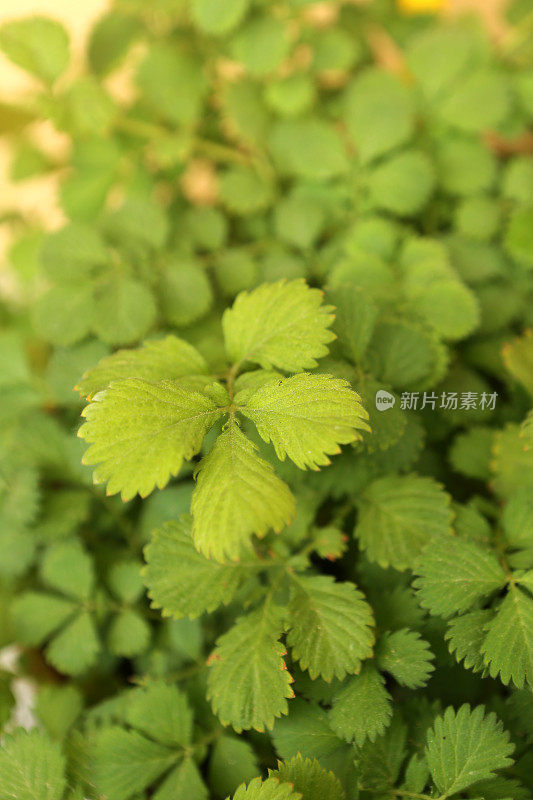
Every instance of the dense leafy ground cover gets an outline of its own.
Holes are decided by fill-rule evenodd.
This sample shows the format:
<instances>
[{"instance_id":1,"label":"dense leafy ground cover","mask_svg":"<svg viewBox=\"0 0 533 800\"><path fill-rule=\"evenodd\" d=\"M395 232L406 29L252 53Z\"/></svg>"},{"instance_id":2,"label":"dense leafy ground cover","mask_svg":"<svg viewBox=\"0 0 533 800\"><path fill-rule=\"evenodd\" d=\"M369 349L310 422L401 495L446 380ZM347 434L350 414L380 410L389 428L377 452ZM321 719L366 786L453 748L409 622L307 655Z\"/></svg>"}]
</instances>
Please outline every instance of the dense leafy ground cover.
<instances>
[{"instance_id":1,"label":"dense leafy ground cover","mask_svg":"<svg viewBox=\"0 0 533 800\"><path fill-rule=\"evenodd\" d=\"M34 682L36 728L28 732L13 723L13 674L0 672L0 800L208 800L356 800L407 798L527 800L533 791L533 336L533 161L528 131L533 113L533 77L526 2L511 5L512 33L495 48L474 20L449 23L398 14L392 2L311 4L303 0L121 0L92 30L83 74L69 73L69 37L55 21L31 17L0 27L1 51L36 78L35 96L21 107L0 106L0 130L13 138L12 179L61 171L60 203L67 223L50 233L14 212L3 221L16 235L9 257L16 290L0 305L0 644L20 647L16 672ZM32 123L44 117L72 139L68 163L55 162L32 140ZM133 90L118 99L116 72L132 76Z\"/></svg>"}]
</instances>

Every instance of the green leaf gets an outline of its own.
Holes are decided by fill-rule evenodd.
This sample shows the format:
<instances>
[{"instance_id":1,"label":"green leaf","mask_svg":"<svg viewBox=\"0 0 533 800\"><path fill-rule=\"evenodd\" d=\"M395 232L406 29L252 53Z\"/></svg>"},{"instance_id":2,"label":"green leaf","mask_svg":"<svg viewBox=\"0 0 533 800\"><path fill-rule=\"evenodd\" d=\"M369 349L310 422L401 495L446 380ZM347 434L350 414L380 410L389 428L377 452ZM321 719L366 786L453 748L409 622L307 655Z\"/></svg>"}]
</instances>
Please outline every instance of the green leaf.
<instances>
[{"instance_id":1,"label":"green leaf","mask_svg":"<svg viewBox=\"0 0 533 800\"><path fill-rule=\"evenodd\" d=\"M457 280L443 279L434 281L429 285L412 294L412 303L414 308L437 332L443 339L455 341L466 337L478 326L480 319L479 305L475 294Z\"/></svg>"},{"instance_id":2,"label":"green leaf","mask_svg":"<svg viewBox=\"0 0 533 800\"><path fill-rule=\"evenodd\" d=\"M271 16L257 16L241 27L232 39L230 45L231 54L235 60L242 62L248 72L255 77L263 76L275 70L286 55L290 46L289 31L284 22ZM230 1L235 4L235 0Z\"/></svg>"},{"instance_id":3,"label":"green leaf","mask_svg":"<svg viewBox=\"0 0 533 800\"><path fill-rule=\"evenodd\" d=\"M72 616L76 610L76 604L70 600L41 592L27 591L15 598L11 610L13 625L17 635L23 643L32 646L39 646Z\"/></svg>"},{"instance_id":4,"label":"green leaf","mask_svg":"<svg viewBox=\"0 0 533 800\"><path fill-rule=\"evenodd\" d=\"M69 684L63 685L45 684L39 689L36 701L35 710L38 717L45 727L46 731L55 739L63 739L78 717L84 706L82 693L73 685Z\"/></svg>"},{"instance_id":5,"label":"green leaf","mask_svg":"<svg viewBox=\"0 0 533 800\"><path fill-rule=\"evenodd\" d=\"M171 476L178 473L184 458L189 459L200 450L204 436L220 414L212 400L197 392L184 390L172 381L150 382L137 378L113 382L109 388L97 394L83 412L86 421L77 433L90 445L83 459L84 464L99 464L94 473L95 483L107 483L107 494L121 493L123 500L129 500L137 493L145 497L156 487L163 488Z\"/></svg>"},{"instance_id":6,"label":"green leaf","mask_svg":"<svg viewBox=\"0 0 533 800\"><path fill-rule=\"evenodd\" d=\"M504 509L502 517L502 524L506 541L514 548L530 548L533 544L533 500L530 490L524 487L511 495Z\"/></svg>"},{"instance_id":7,"label":"green leaf","mask_svg":"<svg viewBox=\"0 0 533 800\"><path fill-rule=\"evenodd\" d=\"M72 83L62 99L58 112L58 124L74 137L95 137L108 135L118 111L117 107L110 95L92 76L83 76Z\"/></svg>"},{"instance_id":8,"label":"green leaf","mask_svg":"<svg viewBox=\"0 0 533 800\"><path fill-rule=\"evenodd\" d=\"M114 277L100 287L95 296L95 302L92 318L92 326L96 334L108 344L119 345L131 344L144 337L152 326L156 318L156 305L151 291L142 283L135 279Z\"/></svg>"},{"instance_id":9,"label":"green leaf","mask_svg":"<svg viewBox=\"0 0 533 800\"><path fill-rule=\"evenodd\" d=\"M10 60L47 84L52 84L60 75L68 65L69 57L69 39L67 33L62 25L56 21L43 16L34 16L23 19L4 23L0 29L0 49Z\"/></svg>"},{"instance_id":10,"label":"green leaf","mask_svg":"<svg viewBox=\"0 0 533 800\"><path fill-rule=\"evenodd\" d=\"M132 691L128 698L126 717L128 723L151 739L169 746L186 748L191 743L193 720L192 713L189 707L186 695L179 691L176 686L160 681Z\"/></svg>"},{"instance_id":11,"label":"green leaf","mask_svg":"<svg viewBox=\"0 0 533 800\"><path fill-rule=\"evenodd\" d=\"M251 292L243 292L236 299L231 309L225 311L222 321L227 352L233 362L251 361L259 364L264 368L274 367L293 372L318 366L316 360L328 354L327 344L336 337L328 329L333 320L332 307L322 305L322 293L318 290L309 288L304 281L297 280L288 282L282 281L271 284L265 284Z\"/></svg>"},{"instance_id":12,"label":"green leaf","mask_svg":"<svg viewBox=\"0 0 533 800\"><path fill-rule=\"evenodd\" d=\"M205 316L213 302L213 292L205 270L193 261L192 262L180 260L168 262L163 274L160 287L161 305L165 317L169 322L178 327L184 327Z\"/></svg>"},{"instance_id":13,"label":"green leaf","mask_svg":"<svg viewBox=\"0 0 533 800\"><path fill-rule=\"evenodd\" d=\"M342 780L344 786L353 786L356 779L354 768L354 752L353 747L337 736L329 725L327 712L319 706L311 704L297 697L291 704L290 715L277 721L272 736L279 757L288 760L300 754L305 757L316 758L326 769L331 770Z\"/></svg>"},{"instance_id":14,"label":"green leaf","mask_svg":"<svg viewBox=\"0 0 533 800\"><path fill-rule=\"evenodd\" d=\"M350 134L356 146L361 162L365 164L377 157L386 153L407 141L413 132L414 122L412 103L407 90L396 77L386 71L372 68L361 74L353 80L347 90L344 117Z\"/></svg>"},{"instance_id":15,"label":"green leaf","mask_svg":"<svg viewBox=\"0 0 533 800\"><path fill-rule=\"evenodd\" d=\"M497 174L497 165L494 154L480 142L466 138L456 138L449 136L439 143L436 152L437 169L443 189L453 195L469 195L490 189L493 185Z\"/></svg>"},{"instance_id":16,"label":"green leaf","mask_svg":"<svg viewBox=\"0 0 533 800\"><path fill-rule=\"evenodd\" d=\"M47 341L55 345L71 345L84 338L91 331L95 307L92 286L85 284L81 286L72 286L66 285L54 286L38 298L33 309L34 324L38 333Z\"/></svg>"},{"instance_id":17,"label":"green leaf","mask_svg":"<svg viewBox=\"0 0 533 800\"><path fill-rule=\"evenodd\" d=\"M295 73L269 82L265 89L265 99L269 107L281 117L293 117L300 116L311 108L315 97L315 86L309 75Z\"/></svg>"},{"instance_id":18,"label":"green leaf","mask_svg":"<svg viewBox=\"0 0 533 800\"><path fill-rule=\"evenodd\" d=\"M312 197L299 194L294 191L276 204L274 221L276 234L283 242L301 249L306 249L312 247L320 237L323 231L326 220L323 205Z\"/></svg>"},{"instance_id":19,"label":"green leaf","mask_svg":"<svg viewBox=\"0 0 533 800\"><path fill-rule=\"evenodd\" d=\"M59 744L51 741L47 735L34 729L29 732L19 729L4 738L0 752L0 791L4 797L19 800L61 800L66 787L65 772L65 760Z\"/></svg>"},{"instance_id":20,"label":"green leaf","mask_svg":"<svg viewBox=\"0 0 533 800\"><path fill-rule=\"evenodd\" d=\"M153 382L166 379L172 380L195 375L207 375L208 369L205 360L195 348L184 340L174 336L166 336L165 338L146 342L139 349L120 350L109 356L104 358L95 366L85 372L75 389L83 396L88 398L105 388L113 381L133 377Z\"/></svg>"},{"instance_id":21,"label":"green leaf","mask_svg":"<svg viewBox=\"0 0 533 800\"><path fill-rule=\"evenodd\" d=\"M340 782L333 772L325 770L316 759L312 760L299 755L284 763L279 763L277 770L269 770L269 776L278 778L282 783L291 785L294 791L307 800L344 800L345 794Z\"/></svg>"},{"instance_id":22,"label":"green leaf","mask_svg":"<svg viewBox=\"0 0 533 800\"><path fill-rule=\"evenodd\" d=\"M187 616L194 618L205 612L212 612L221 604L227 605L232 599L243 577L242 571L237 565L217 563L207 558L195 549L191 535L191 518L184 515L176 521L171 521L152 532L152 540L146 547L144 552L147 564L143 572L152 607L162 609L163 616L171 616L178 619Z\"/></svg>"},{"instance_id":23,"label":"green leaf","mask_svg":"<svg viewBox=\"0 0 533 800\"><path fill-rule=\"evenodd\" d=\"M229 0L222 5L215 0L191 0L191 15L194 23L202 32L213 35L220 36L226 35L240 23L248 10L249 0Z\"/></svg>"},{"instance_id":24,"label":"green leaf","mask_svg":"<svg viewBox=\"0 0 533 800\"><path fill-rule=\"evenodd\" d=\"M305 179L321 181L345 174L349 165L344 144L335 128L324 120L315 117L307 119L285 120L277 122L272 131L270 139L270 146L281 173Z\"/></svg>"},{"instance_id":25,"label":"green leaf","mask_svg":"<svg viewBox=\"0 0 533 800\"><path fill-rule=\"evenodd\" d=\"M512 764L510 756L515 747L509 740L509 736L493 713L486 715L484 707L480 705L473 710L465 704L456 712L450 707L435 720L434 727L428 731L427 738L426 754L432 777L439 791L446 796L455 794L477 782L493 776L497 770L502 769Z\"/></svg>"},{"instance_id":26,"label":"green leaf","mask_svg":"<svg viewBox=\"0 0 533 800\"><path fill-rule=\"evenodd\" d=\"M124 558L112 565L107 575L107 584L111 592L119 599L128 604L135 603L143 593L144 587L141 572L142 563L134 558Z\"/></svg>"},{"instance_id":27,"label":"green leaf","mask_svg":"<svg viewBox=\"0 0 533 800\"><path fill-rule=\"evenodd\" d=\"M370 430L365 421L369 417L361 404L359 395L350 388L348 382L324 375L313 375L302 373L263 385L247 398L240 411L254 422L262 439L273 444L277 456L283 461L287 455L300 469L317 469L330 463L328 455L339 454L341 444L347 444L360 438L359 430ZM238 393L234 399L238 406L240 402Z\"/></svg>"},{"instance_id":28,"label":"green leaf","mask_svg":"<svg viewBox=\"0 0 533 800\"><path fill-rule=\"evenodd\" d=\"M432 672L435 668L431 662L434 656L427 641L421 638L418 632L406 628L393 632L386 632L379 641L376 650L376 662L380 669L389 673L399 684L411 689L419 688L426 685Z\"/></svg>"},{"instance_id":29,"label":"green leaf","mask_svg":"<svg viewBox=\"0 0 533 800\"><path fill-rule=\"evenodd\" d=\"M438 109L440 115L449 125L466 132L476 132L496 127L506 118L510 110L510 91L504 74L492 69L481 68L465 77L443 101L439 104Z\"/></svg>"},{"instance_id":30,"label":"green leaf","mask_svg":"<svg viewBox=\"0 0 533 800\"><path fill-rule=\"evenodd\" d=\"M489 551L474 543L451 536L434 537L423 552L416 566L417 578L414 585L418 590L418 598L421 605L437 615L447 617L469 610L477 602L495 593L507 584L507 576L495 556Z\"/></svg>"},{"instance_id":31,"label":"green leaf","mask_svg":"<svg viewBox=\"0 0 533 800\"><path fill-rule=\"evenodd\" d=\"M507 250L512 257L520 263L522 263L529 269L533 268L533 236L532 232L533 224L533 205L519 207L510 215L505 238L505 245Z\"/></svg>"},{"instance_id":32,"label":"green leaf","mask_svg":"<svg viewBox=\"0 0 533 800\"><path fill-rule=\"evenodd\" d=\"M80 675L95 663L100 649L100 644L91 614L83 611L64 627L48 644L46 650L47 660L59 671L69 675Z\"/></svg>"},{"instance_id":33,"label":"green leaf","mask_svg":"<svg viewBox=\"0 0 533 800\"><path fill-rule=\"evenodd\" d=\"M207 790L198 767L193 758L188 756L184 758L180 765L174 768L165 779L153 796L154 800L176 800L176 798L185 797L189 800L209 800Z\"/></svg>"},{"instance_id":34,"label":"green leaf","mask_svg":"<svg viewBox=\"0 0 533 800\"><path fill-rule=\"evenodd\" d=\"M212 449L200 464L197 481L191 506L193 518L193 540L196 547L205 557L223 561L227 558L235 560L239 558L243 549L249 546L249 540L253 534L262 537L271 528L278 532L291 521L295 512L295 500L287 485L276 476L271 465L259 457L255 446L242 432L232 418L227 428L217 439Z\"/></svg>"},{"instance_id":35,"label":"green leaf","mask_svg":"<svg viewBox=\"0 0 533 800\"><path fill-rule=\"evenodd\" d=\"M331 576L296 577L288 610L290 630L287 639L294 659L299 661L302 669L308 670L313 681L319 675L329 683L334 677L343 679L346 674L356 673L360 668L362 660L371 657L374 640L372 612L363 595L349 582L336 583Z\"/></svg>"},{"instance_id":36,"label":"green leaf","mask_svg":"<svg viewBox=\"0 0 533 800\"><path fill-rule=\"evenodd\" d=\"M434 174L432 165L425 153L415 150L407 150L389 159L375 168L369 176L368 183L371 200L379 208L401 216L412 216L418 214L427 203L432 193L434 186Z\"/></svg>"},{"instance_id":37,"label":"green leaf","mask_svg":"<svg viewBox=\"0 0 533 800\"><path fill-rule=\"evenodd\" d=\"M515 379L519 381L528 391L533 397L533 333L530 329L523 336L505 344L502 352L504 363L507 369Z\"/></svg>"},{"instance_id":38,"label":"green leaf","mask_svg":"<svg viewBox=\"0 0 533 800\"><path fill-rule=\"evenodd\" d=\"M116 11L112 11L99 18L91 32L88 48L88 57L91 68L99 77L103 77L120 65L134 41L142 34L142 24L133 16Z\"/></svg>"},{"instance_id":39,"label":"green leaf","mask_svg":"<svg viewBox=\"0 0 533 800\"><path fill-rule=\"evenodd\" d=\"M195 121L200 116L207 87L207 83L201 65L196 58L185 54L168 43L157 43L152 46L140 67L137 77L137 82L148 104L159 115L175 125L187 125Z\"/></svg>"},{"instance_id":40,"label":"green leaf","mask_svg":"<svg viewBox=\"0 0 533 800\"><path fill-rule=\"evenodd\" d=\"M260 778L256 778L249 783L248 786L242 785L233 796L233 800L301 800L301 795L293 792L291 784L287 783L280 783L277 777L271 777L264 781Z\"/></svg>"},{"instance_id":41,"label":"green leaf","mask_svg":"<svg viewBox=\"0 0 533 800\"><path fill-rule=\"evenodd\" d=\"M82 283L97 274L98 270L109 265L109 254L102 239L96 231L86 225L71 223L58 231L47 236L42 247L40 257L42 266L47 276L53 281L69 283Z\"/></svg>"},{"instance_id":42,"label":"green leaf","mask_svg":"<svg viewBox=\"0 0 533 800\"><path fill-rule=\"evenodd\" d=\"M452 513L449 506L450 498L431 478L409 475L405 476L388 476L374 481L363 492L358 502L359 512L355 533L368 558L383 567L392 566L397 569L412 568L424 545L434 536L443 536L451 531Z\"/></svg>"},{"instance_id":43,"label":"green leaf","mask_svg":"<svg viewBox=\"0 0 533 800\"><path fill-rule=\"evenodd\" d=\"M252 214L262 210L270 205L272 198L271 187L257 174L249 168L241 167L234 167L224 173L221 178L220 185L220 197L228 209L232 212L242 215Z\"/></svg>"},{"instance_id":44,"label":"green leaf","mask_svg":"<svg viewBox=\"0 0 533 800\"><path fill-rule=\"evenodd\" d=\"M482 651L482 647L486 634L486 629L493 616L491 611L486 609L472 611L453 618L449 623L445 636L450 651L459 662L463 661L465 669L471 669L475 672L479 672L485 669Z\"/></svg>"},{"instance_id":45,"label":"green leaf","mask_svg":"<svg viewBox=\"0 0 533 800\"><path fill-rule=\"evenodd\" d=\"M113 617L107 631L107 644L111 653L120 657L131 658L142 653L148 648L151 638L151 628L148 622L135 610L126 608Z\"/></svg>"},{"instance_id":46,"label":"green leaf","mask_svg":"<svg viewBox=\"0 0 533 800\"><path fill-rule=\"evenodd\" d=\"M99 790L115 800L125 800L141 792L149 786L178 760L179 753L147 739L134 731L126 731L118 727L112 727L103 730L96 739L94 762L94 777Z\"/></svg>"},{"instance_id":47,"label":"green leaf","mask_svg":"<svg viewBox=\"0 0 533 800\"><path fill-rule=\"evenodd\" d=\"M370 365L372 373L378 377L385 383L390 384L395 388L411 390L417 390L434 384L445 375L447 366L447 351L432 332L418 323L394 319L388 322L377 322L366 356L366 361Z\"/></svg>"},{"instance_id":48,"label":"green leaf","mask_svg":"<svg viewBox=\"0 0 533 800\"><path fill-rule=\"evenodd\" d=\"M407 53L409 66L427 97L433 100L437 101L444 91L455 84L463 73L476 62L479 55L476 51L480 46L474 31L466 27L434 25L416 35L410 44Z\"/></svg>"},{"instance_id":49,"label":"green leaf","mask_svg":"<svg viewBox=\"0 0 533 800\"><path fill-rule=\"evenodd\" d=\"M105 216L103 226L106 235L113 242L123 247L127 252L131 247L137 255L140 250L158 250L164 247L169 231L168 220L165 209L153 201L140 197L130 197L121 207Z\"/></svg>"},{"instance_id":50,"label":"green leaf","mask_svg":"<svg viewBox=\"0 0 533 800\"><path fill-rule=\"evenodd\" d=\"M224 295L229 297L233 297L240 292L257 283L257 263L246 247L241 248L229 248L217 258L215 266L215 274L217 282Z\"/></svg>"},{"instance_id":51,"label":"green leaf","mask_svg":"<svg viewBox=\"0 0 533 800\"><path fill-rule=\"evenodd\" d=\"M212 789L218 796L224 797L231 794L241 784L252 780L260 771L257 757L251 744L243 739L227 735L223 735L215 741L209 763L209 782Z\"/></svg>"},{"instance_id":52,"label":"green leaf","mask_svg":"<svg viewBox=\"0 0 533 800\"><path fill-rule=\"evenodd\" d=\"M501 431L497 431L494 437L492 453L493 459L490 464L493 475L492 484L496 493L501 496L507 497L521 487L529 488L533 479L533 450L527 447L521 435L521 428L517 425L509 423Z\"/></svg>"},{"instance_id":53,"label":"green leaf","mask_svg":"<svg viewBox=\"0 0 533 800\"><path fill-rule=\"evenodd\" d=\"M500 605L494 618L486 627L486 637L482 646L483 657L492 677L499 677L506 686L511 680L520 689L527 683L533 686L533 598L516 585L511 585L508 593Z\"/></svg>"},{"instance_id":54,"label":"green leaf","mask_svg":"<svg viewBox=\"0 0 533 800\"><path fill-rule=\"evenodd\" d=\"M392 717L392 699L385 687L385 680L373 666L364 666L359 675L349 678L347 683L334 697L332 708L329 714L329 721L332 728L339 736L361 747L367 738L371 741L375 741L376 737L384 732Z\"/></svg>"},{"instance_id":55,"label":"green leaf","mask_svg":"<svg viewBox=\"0 0 533 800\"><path fill-rule=\"evenodd\" d=\"M373 793L386 794L390 791L390 787L397 783L401 768L406 756L406 728L398 716L394 716L391 723L383 734L377 737L375 742L367 740L358 754L359 786Z\"/></svg>"},{"instance_id":56,"label":"green leaf","mask_svg":"<svg viewBox=\"0 0 533 800\"><path fill-rule=\"evenodd\" d=\"M336 317L333 329L339 338L339 343L347 358L357 363L361 360L371 339L377 317L377 308L372 299L360 288L349 283L335 287L335 289L329 291L327 296L336 308Z\"/></svg>"},{"instance_id":57,"label":"green leaf","mask_svg":"<svg viewBox=\"0 0 533 800\"><path fill-rule=\"evenodd\" d=\"M288 713L287 699L293 697L294 693L290 686L293 677L288 673L283 656L286 652L279 640L283 628L281 610L266 603L263 608L239 619L234 627L217 640L216 647L209 659L208 696L216 713L223 725L231 724L238 733L250 729L262 731L273 726L275 718Z\"/></svg>"},{"instance_id":58,"label":"green leaf","mask_svg":"<svg viewBox=\"0 0 533 800\"><path fill-rule=\"evenodd\" d=\"M49 586L70 597L83 601L87 601L92 592L94 584L94 569L91 557L87 554L78 539L53 544L46 552L41 565L41 574L44 582Z\"/></svg>"}]
</instances>

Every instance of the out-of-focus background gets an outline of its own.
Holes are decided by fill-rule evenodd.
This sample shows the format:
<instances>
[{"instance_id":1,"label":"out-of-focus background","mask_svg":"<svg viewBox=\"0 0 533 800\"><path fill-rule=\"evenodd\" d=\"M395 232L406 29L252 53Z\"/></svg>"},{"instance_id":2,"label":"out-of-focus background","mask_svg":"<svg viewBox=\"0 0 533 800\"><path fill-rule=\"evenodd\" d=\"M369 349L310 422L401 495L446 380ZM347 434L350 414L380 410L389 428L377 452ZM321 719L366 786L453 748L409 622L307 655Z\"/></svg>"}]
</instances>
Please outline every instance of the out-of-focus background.
<instances>
[{"instance_id":1,"label":"out-of-focus background","mask_svg":"<svg viewBox=\"0 0 533 800\"><path fill-rule=\"evenodd\" d=\"M72 63L70 69L75 71L81 57L82 45L95 19L110 6L109 0L85 0L79 3L68 0L16 0L0 0L0 22L33 14L49 15L61 21L70 32L72 47ZM63 219L56 201L56 189L57 177L46 176L34 178L15 185L10 182L8 176L9 158L7 144L0 139L0 215L8 208L18 207L32 218L47 227L58 227ZM508 0L442 0L440 14L453 15L473 10L482 16L492 36L497 39L505 34L505 24L503 20L503 10ZM32 79L11 63L0 52L0 98L5 102L20 100L21 96L32 88ZM54 155L60 155L67 143L66 138L55 132L50 123L40 123L37 129L33 131L41 147ZM0 226L0 277L8 243L6 231Z\"/></svg>"}]
</instances>

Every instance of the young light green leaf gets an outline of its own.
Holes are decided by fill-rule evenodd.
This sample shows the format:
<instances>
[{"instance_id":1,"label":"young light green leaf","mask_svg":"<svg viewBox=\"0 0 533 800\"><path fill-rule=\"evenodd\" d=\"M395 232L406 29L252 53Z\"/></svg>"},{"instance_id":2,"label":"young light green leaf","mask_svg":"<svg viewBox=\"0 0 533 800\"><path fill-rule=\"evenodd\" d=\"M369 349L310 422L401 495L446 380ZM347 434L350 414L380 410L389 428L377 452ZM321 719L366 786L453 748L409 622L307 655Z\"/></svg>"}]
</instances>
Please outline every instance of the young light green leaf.
<instances>
[{"instance_id":1,"label":"young light green leaf","mask_svg":"<svg viewBox=\"0 0 533 800\"><path fill-rule=\"evenodd\" d=\"M307 467L315 469L330 463L328 455L340 453L340 444L347 444L360 438L359 430L370 430L365 420L369 417L361 404L359 395L352 390L347 382L325 375L313 375L302 373L264 385L248 398L240 411L254 422L263 440L273 444L279 459L284 460L287 454L301 470ZM239 406L239 394L234 400Z\"/></svg>"},{"instance_id":2,"label":"young light green leaf","mask_svg":"<svg viewBox=\"0 0 533 800\"><path fill-rule=\"evenodd\" d=\"M375 741L376 737L384 732L392 717L392 699L385 687L384 679L374 666L365 665L359 674L349 678L347 683L335 696L329 716L329 721L332 728L339 736L361 747L367 738L371 741Z\"/></svg>"},{"instance_id":3,"label":"young light green leaf","mask_svg":"<svg viewBox=\"0 0 533 800\"><path fill-rule=\"evenodd\" d=\"M16 64L48 84L52 84L66 68L69 60L69 39L67 33L62 25L56 21L43 16L36 16L7 22L0 29L0 48L5 55Z\"/></svg>"},{"instance_id":4,"label":"young light green leaf","mask_svg":"<svg viewBox=\"0 0 533 800\"><path fill-rule=\"evenodd\" d=\"M242 432L232 419L227 428L217 439L212 449L200 464L196 488L194 492L191 507L193 518L193 538L195 546L205 557L223 561L227 558L237 560L253 534L262 537L271 528L278 532L290 522L295 512L295 500L287 485L276 476L270 464L259 457L253 444Z\"/></svg>"},{"instance_id":5,"label":"young light green leaf","mask_svg":"<svg viewBox=\"0 0 533 800\"><path fill-rule=\"evenodd\" d=\"M264 781L257 777L246 786L242 785L233 796L233 800L302 800L302 795L293 791L290 783L280 783L277 777L271 777ZM225 799L230 800L230 798Z\"/></svg>"},{"instance_id":6,"label":"young light green leaf","mask_svg":"<svg viewBox=\"0 0 533 800\"><path fill-rule=\"evenodd\" d=\"M412 689L419 688L426 685L434 668L431 662L434 656L427 641L423 640L418 632L405 628L394 632L386 632L378 643L376 650L376 661L379 668L391 674L399 684Z\"/></svg>"},{"instance_id":7,"label":"young light green leaf","mask_svg":"<svg viewBox=\"0 0 533 800\"><path fill-rule=\"evenodd\" d=\"M81 395L90 399L95 393L104 389L113 381L129 378L140 378L147 381L155 382L166 379L175 380L189 376L201 376L209 374L205 360L195 348L184 340L174 336L166 336L165 338L145 342L139 349L120 350L102 359L97 365L86 371L75 388Z\"/></svg>"},{"instance_id":8,"label":"young light green leaf","mask_svg":"<svg viewBox=\"0 0 533 800\"><path fill-rule=\"evenodd\" d=\"M293 697L294 693L290 686L293 677L288 673L283 656L286 652L279 640L283 627L280 609L267 604L261 609L239 619L231 630L219 637L215 649L209 658L208 693L214 711L224 725L231 724L238 733L250 729L262 731L273 726L275 718L288 713L287 699Z\"/></svg>"},{"instance_id":9,"label":"young light green leaf","mask_svg":"<svg viewBox=\"0 0 533 800\"><path fill-rule=\"evenodd\" d=\"M416 567L417 577L413 585L418 589L419 602L434 614L446 617L469 610L478 601L489 596L505 586L508 578L495 556L491 552L472 542L449 536L437 537L430 542L422 554Z\"/></svg>"},{"instance_id":10,"label":"young light green leaf","mask_svg":"<svg viewBox=\"0 0 533 800\"><path fill-rule=\"evenodd\" d=\"M98 483L106 482L108 495L120 492L124 501L129 500L137 493L145 497L156 487L163 488L171 476L178 473L184 458L189 459L200 449L204 436L220 414L212 400L197 392L184 390L175 382L167 380L154 382L133 378L114 382L105 390L97 394L83 412L86 421L77 433L90 444L82 463L99 465L94 472L94 480Z\"/></svg>"},{"instance_id":11,"label":"young light green leaf","mask_svg":"<svg viewBox=\"0 0 533 800\"><path fill-rule=\"evenodd\" d=\"M65 771L66 763L59 743L52 742L47 735L35 729L30 731L19 729L4 738L0 752L0 794L8 800L61 800L66 787Z\"/></svg>"},{"instance_id":12,"label":"young light green leaf","mask_svg":"<svg viewBox=\"0 0 533 800\"><path fill-rule=\"evenodd\" d=\"M333 320L332 307L322 305L322 292L308 287L303 280L286 281L263 285L251 292L243 292L236 299L232 308L225 312L222 321L227 352L230 359L237 364L247 361L258 363L264 368L273 367L293 372L318 366L316 359L327 355L327 344L336 337L328 329Z\"/></svg>"},{"instance_id":13,"label":"young light green leaf","mask_svg":"<svg viewBox=\"0 0 533 800\"><path fill-rule=\"evenodd\" d=\"M177 618L188 616L193 619L205 612L211 612L220 605L229 603L243 578L243 571L235 564L220 564L207 558L195 549L191 535L192 522L190 516L182 516L176 521L171 521L152 532L152 539L144 551L147 565L144 571L144 578L153 607L162 609L162 615Z\"/></svg>"},{"instance_id":14,"label":"young light green leaf","mask_svg":"<svg viewBox=\"0 0 533 800\"><path fill-rule=\"evenodd\" d=\"M533 598L516 585L511 585L494 618L486 628L486 637L482 646L483 659L492 677L499 677L506 686L511 681L520 689L526 684L533 685Z\"/></svg>"},{"instance_id":15,"label":"young light green leaf","mask_svg":"<svg viewBox=\"0 0 533 800\"><path fill-rule=\"evenodd\" d=\"M366 488L358 502L360 514L354 531L369 559L384 567L392 566L398 569L412 568L424 545L434 536L444 535L450 532L452 516L449 497L436 482L429 478L410 475L406 476L389 476L376 480Z\"/></svg>"},{"instance_id":16,"label":"young light green leaf","mask_svg":"<svg viewBox=\"0 0 533 800\"><path fill-rule=\"evenodd\" d=\"M313 680L320 676L329 683L334 677L342 679L348 674L356 673L360 668L362 661L371 656L374 641L372 612L364 597L353 584L347 582L339 583L329 576L314 576L295 579L292 595L288 610L290 631L287 638L288 645L292 648L292 657L299 661L302 669L307 669Z\"/></svg>"},{"instance_id":17,"label":"young light green leaf","mask_svg":"<svg viewBox=\"0 0 533 800\"><path fill-rule=\"evenodd\" d=\"M294 792L298 793L307 800L345 800L345 794L340 782L333 772L324 769L316 759L304 758L299 755L284 763L279 762L277 770L269 770L269 777L278 778L282 783L291 785Z\"/></svg>"},{"instance_id":18,"label":"young light green leaf","mask_svg":"<svg viewBox=\"0 0 533 800\"><path fill-rule=\"evenodd\" d=\"M502 769L512 764L510 756L515 747L509 740L509 735L493 713L486 715L484 707L480 705L473 710L465 704L456 712L450 707L436 719L433 727L428 732L427 737L426 754L432 777L440 793L447 797L455 794L477 782L493 776L497 770Z\"/></svg>"}]
</instances>

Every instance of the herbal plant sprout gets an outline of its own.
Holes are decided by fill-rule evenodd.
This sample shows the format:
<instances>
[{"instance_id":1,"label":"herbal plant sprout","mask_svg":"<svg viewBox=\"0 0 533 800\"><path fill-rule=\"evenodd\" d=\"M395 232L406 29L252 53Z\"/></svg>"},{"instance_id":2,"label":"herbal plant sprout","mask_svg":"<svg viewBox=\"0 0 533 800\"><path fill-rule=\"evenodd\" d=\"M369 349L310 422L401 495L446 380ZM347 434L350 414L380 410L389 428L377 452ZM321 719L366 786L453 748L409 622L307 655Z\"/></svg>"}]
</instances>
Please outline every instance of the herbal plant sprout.
<instances>
[{"instance_id":1,"label":"herbal plant sprout","mask_svg":"<svg viewBox=\"0 0 533 800\"><path fill-rule=\"evenodd\" d=\"M16 655L0 674L0 800L529 800L533 791L533 314L533 163L530 134L533 106L529 10L521 0L508 4L508 34L495 44L474 17L451 20L412 13L417 3L284 0L116 0L90 32L81 66L71 59L68 34L58 21L40 16L9 20L0 25L0 50L33 79L34 91L16 103L0 102L0 131L9 144L11 181L56 178L63 223L52 227L14 207L1 217L11 243L0 291L0 644ZM38 136L44 120L71 144L61 157L48 151ZM21 678L32 687L31 725L25 730L15 699Z\"/></svg>"}]
</instances>

